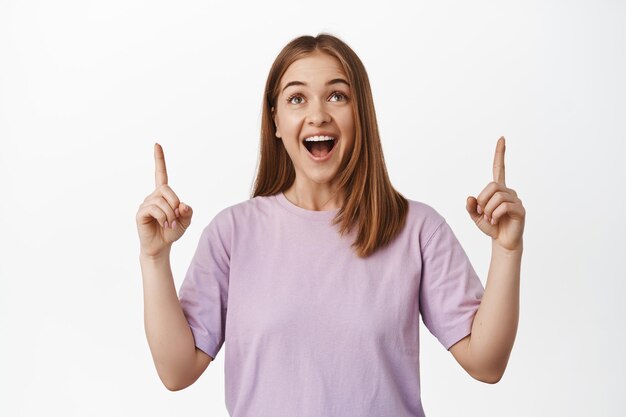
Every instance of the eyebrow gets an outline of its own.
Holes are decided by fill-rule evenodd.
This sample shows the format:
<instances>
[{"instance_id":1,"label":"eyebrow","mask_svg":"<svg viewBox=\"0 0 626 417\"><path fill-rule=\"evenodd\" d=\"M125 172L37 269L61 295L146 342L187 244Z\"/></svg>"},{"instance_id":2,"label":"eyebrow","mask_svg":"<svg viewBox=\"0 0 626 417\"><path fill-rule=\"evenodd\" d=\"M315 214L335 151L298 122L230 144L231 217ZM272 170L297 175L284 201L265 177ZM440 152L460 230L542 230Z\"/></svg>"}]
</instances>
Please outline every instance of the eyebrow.
<instances>
[{"instance_id":1,"label":"eyebrow","mask_svg":"<svg viewBox=\"0 0 626 417\"><path fill-rule=\"evenodd\" d=\"M350 87L349 83L345 80L341 78L337 78L331 80L326 83L326 85L330 85L342 83ZM301 85L302 86L307 86L307 84L303 82L299 81L291 81L286 84L282 91L284 92L285 89L291 86Z\"/></svg>"}]
</instances>

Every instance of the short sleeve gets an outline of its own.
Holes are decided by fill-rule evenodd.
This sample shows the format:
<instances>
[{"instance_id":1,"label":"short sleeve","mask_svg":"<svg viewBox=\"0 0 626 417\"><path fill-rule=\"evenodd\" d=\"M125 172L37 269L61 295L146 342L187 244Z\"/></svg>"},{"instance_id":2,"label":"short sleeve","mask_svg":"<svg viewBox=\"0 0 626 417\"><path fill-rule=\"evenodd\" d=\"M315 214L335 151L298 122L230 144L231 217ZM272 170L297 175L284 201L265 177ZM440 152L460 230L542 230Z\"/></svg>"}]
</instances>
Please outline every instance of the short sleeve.
<instances>
[{"instance_id":1,"label":"short sleeve","mask_svg":"<svg viewBox=\"0 0 626 417\"><path fill-rule=\"evenodd\" d=\"M447 350L458 341L471 333L471 328L474 316L480 304L484 292L484 288L467 255L447 222L443 220L422 249L422 268L419 298L420 310L424 323L429 330Z\"/></svg>"},{"instance_id":2,"label":"short sleeve","mask_svg":"<svg viewBox=\"0 0 626 417\"><path fill-rule=\"evenodd\" d=\"M227 242L218 227L218 221L214 218L208 226L203 230L196 250L179 291L179 299L182 309L192 331L196 347L215 359L225 340L225 331L228 295L229 267L229 256Z\"/></svg>"}]
</instances>

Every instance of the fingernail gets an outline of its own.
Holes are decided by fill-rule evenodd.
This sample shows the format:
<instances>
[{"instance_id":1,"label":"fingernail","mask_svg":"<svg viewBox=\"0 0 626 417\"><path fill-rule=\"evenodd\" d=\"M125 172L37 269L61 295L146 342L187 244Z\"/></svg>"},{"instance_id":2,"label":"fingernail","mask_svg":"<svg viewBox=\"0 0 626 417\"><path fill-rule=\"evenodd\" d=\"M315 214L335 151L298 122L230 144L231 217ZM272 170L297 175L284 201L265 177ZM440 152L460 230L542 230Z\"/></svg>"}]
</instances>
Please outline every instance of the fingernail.
<instances>
[{"instance_id":1,"label":"fingernail","mask_svg":"<svg viewBox=\"0 0 626 417\"><path fill-rule=\"evenodd\" d=\"M174 220L172 224L172 229L176 228L176 220Z\"/></svg>"},{"instance_id":2,"label":"fingernail","mask_svg":"<svg viewBox=\"0 0 626 417\"><path fill-rule=\"evenodd\" d=\"M492 217L491 222L492 225L495 224L495 219L493 218Z\"/></svg>"},{"instance_id":3,"label":"fingernail","mask_svg":"<svg viewBox=\"0 0 626 417\"><path fill-rule=\"evenodd\" d=\"M168 222L167 219L164 223L164 227L166 228L170 227L168 226Z\"/></svg>"},{"instance_id":4,"label":"fingernail","mask_svg":"<svg viewBox=\"0 0 626 417\"><path fill-rule=\"evenodd\" d=\"M489 219L487 215L485 213L484 218L487 222L489 222Z\"/></svg>"},{"instance_id":5,"label":"fingernail","mask_svg":"<svg viewBox=\"0 0 626 417\"><path fill-rule=\"evenodd\" d=\"M482 214L482 209L480 205L479 206L478 204L477 209L478 214Z\"/></svg>"}]
</instances>

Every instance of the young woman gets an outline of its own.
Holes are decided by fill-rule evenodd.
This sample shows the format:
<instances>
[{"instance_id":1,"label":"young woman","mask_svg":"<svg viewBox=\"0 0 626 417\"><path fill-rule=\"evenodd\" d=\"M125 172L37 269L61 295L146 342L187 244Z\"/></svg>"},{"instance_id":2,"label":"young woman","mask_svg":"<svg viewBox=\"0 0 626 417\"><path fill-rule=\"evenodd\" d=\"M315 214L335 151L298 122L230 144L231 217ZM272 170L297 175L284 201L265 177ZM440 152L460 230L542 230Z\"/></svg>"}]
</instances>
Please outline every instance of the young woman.
<instances>
[{"instance_id":1,"label":"young woman","mask_svg":"<svg viewBox=\"0 0 626 417\"><path fill-rule=\"evenodd\" d=\"M158 374L169 390L180 390L195 382L226 343L225 358L226 405L231 417L266 416L423 416L419 372L419 318L470 375L480 381L494 384L502 377L513 345L518 322L519 282L525 210L515 192L504 184L504 137L497 142L493 179L476 198L469 196L465 207L478 228L492 238L492 260L485 289L446 220L430 205L403 197L390 183L385 166L368 78L362 62L346 44L330 34L297 37L283 48L271 68L266 85L262 121L260 162L252 198L220 211L203 230L199 243L177 296L169 262L170 249L190 225L193 210L169 188L162 147L155 145L156 189L145 199L137 214L143 278L146 334Z\"/></svg>"}]
</instances>

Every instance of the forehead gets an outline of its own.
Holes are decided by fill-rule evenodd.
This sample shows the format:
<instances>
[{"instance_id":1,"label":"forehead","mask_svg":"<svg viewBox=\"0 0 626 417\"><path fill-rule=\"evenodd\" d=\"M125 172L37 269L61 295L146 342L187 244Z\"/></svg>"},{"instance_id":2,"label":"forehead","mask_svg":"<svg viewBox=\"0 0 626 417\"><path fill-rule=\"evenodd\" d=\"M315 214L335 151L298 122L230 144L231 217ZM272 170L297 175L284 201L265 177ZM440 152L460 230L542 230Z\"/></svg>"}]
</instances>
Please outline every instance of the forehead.
<instances>
[{"instance_id":1,"label":"forehead","mask_svg":"<svg viewBox=\"0 0 626 417\"><path fill-rule=\"evenodd\" d=\"M346 75L338 59L323 52L316 51L301 58L295 61L288 67L281 80L281 88L287 83L293 81L301 81L308 84L323 83L330 79L337 78L346 78Z\"/></svg>"}]
</instances>

